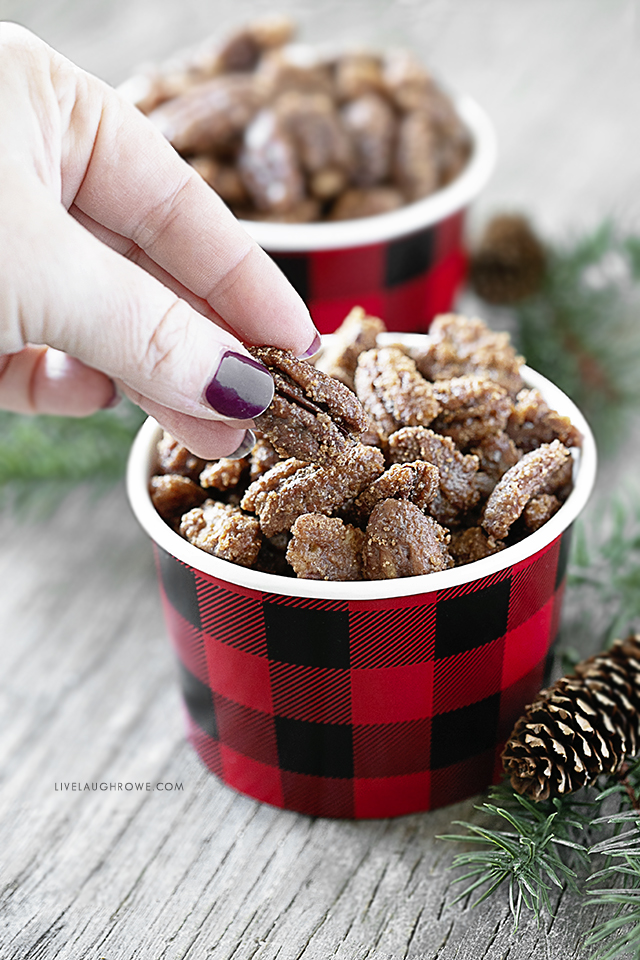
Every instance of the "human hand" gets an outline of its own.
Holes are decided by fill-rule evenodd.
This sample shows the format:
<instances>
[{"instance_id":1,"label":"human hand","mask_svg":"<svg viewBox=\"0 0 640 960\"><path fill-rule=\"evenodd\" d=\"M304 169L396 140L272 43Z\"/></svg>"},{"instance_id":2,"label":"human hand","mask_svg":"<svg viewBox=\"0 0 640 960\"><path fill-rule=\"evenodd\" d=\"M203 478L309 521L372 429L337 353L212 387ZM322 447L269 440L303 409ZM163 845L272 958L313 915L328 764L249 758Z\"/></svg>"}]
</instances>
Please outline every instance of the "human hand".
<instances>
[{"instance_id":1,"label":"human hand","mask_svg":"<svg viewBox=\"0 0 640 960\"><path fill-rule=\"evenodd\" d=\"M240 341L275 344L306 356L318 346L317 333L304 304L267 255L246 234L223 203L142 114L101 81L79 69L25 29L5 22L0 30L0 409L84 416L110 404L119 389L157 419L184 445L207 460L232 453L242 445L251 417L259 415L272 399L273 383L265 368L251 357Z\"/></svg>"}]
</instances>

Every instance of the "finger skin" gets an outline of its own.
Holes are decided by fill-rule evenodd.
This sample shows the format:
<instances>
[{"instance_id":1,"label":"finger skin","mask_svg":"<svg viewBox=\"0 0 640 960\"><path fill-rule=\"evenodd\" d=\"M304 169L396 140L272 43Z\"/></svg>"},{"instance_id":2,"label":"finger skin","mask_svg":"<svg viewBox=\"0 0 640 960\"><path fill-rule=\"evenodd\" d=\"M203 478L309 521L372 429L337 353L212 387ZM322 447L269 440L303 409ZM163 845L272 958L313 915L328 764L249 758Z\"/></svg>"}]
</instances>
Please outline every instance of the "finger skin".
<instances>
[{"instance_id":1,"label":"finger skin","mask_svg":"<svg viewBox=\"0 0 640 960\"><path fill-rule=\"evenodd\" d=\"M316 335L307 309L267 255L245 234L223 203L141 114L106 85L82 71L19 26L0 24L0 127L3 131L3 150L0 159L0 262L3 272L0 288L0 353L14 355L0 382L0 404L17 409L49 408L77 412L96 408L115 379L147 409L174 412L176 424L202 444L214 437L238 440L243 430L234 423L233 406L224 405L230 428L211 430L211 423L222 415L205 401L220 394L207 388L228 348L248 358L241 341L277 344L303 354ZM81 363L58 359L59 374L48 376L46 363L34 381L38 366L32 345L49 345ZM69 403L50 391L70 389ZM208 421L196 431L191 421Z\"/></svg>"},{"instance_id":2,"label":"finger skin","mask_svg":"<svg viewBox=\"0 0 640 960\"><path fill-rule=\"evenodd\" d=\"M52 348L30 345L16 354L0 357L0 408L18 413L35 414L53 414L62 416L83 417L110 406L115 399L116 389L113 381L100 372L89 368L80 361Z\"/></svg>"}]
</instances>

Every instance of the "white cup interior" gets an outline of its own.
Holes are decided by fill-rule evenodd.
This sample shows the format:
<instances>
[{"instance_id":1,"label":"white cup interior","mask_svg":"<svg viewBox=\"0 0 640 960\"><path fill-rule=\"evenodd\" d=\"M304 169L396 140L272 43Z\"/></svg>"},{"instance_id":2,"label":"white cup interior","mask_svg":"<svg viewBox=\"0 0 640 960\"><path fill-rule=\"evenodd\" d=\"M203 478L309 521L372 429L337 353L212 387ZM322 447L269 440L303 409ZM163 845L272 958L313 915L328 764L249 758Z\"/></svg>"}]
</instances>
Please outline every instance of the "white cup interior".
<instances>
[{"instance_id":1,"label":"white cup interior","mask_svg":"<svg viewBox=\"0 0 640 960\"><path fill-rule=\"evenodd\" d=\"M574 452L574 488L558 512L540 528L518 543L487 558L441 572L398 579L370 581L330 582L290 578L249 569L212 556L189 543L167 525L154 508L149 492L149 480L157 464L156 444L163 430L153 418L148 418L141 428L132 446L127 469L127 490L131 506L141 526L158 546L184 563L212 577L259 591L283 595L338 600L368 600L411 595L447 589L497 573L534 555L554 541L579 515L590 496L595 480L597 459L595 441L588 423L573 402L557 387L540 374L525 366L521 371L527 386L538 388L549 406L570 419L583 435L583 446ZM379 337L379 343L402 342L408 346L419 346L425 335L386 333Z\"/></svg>"}]
</instances>

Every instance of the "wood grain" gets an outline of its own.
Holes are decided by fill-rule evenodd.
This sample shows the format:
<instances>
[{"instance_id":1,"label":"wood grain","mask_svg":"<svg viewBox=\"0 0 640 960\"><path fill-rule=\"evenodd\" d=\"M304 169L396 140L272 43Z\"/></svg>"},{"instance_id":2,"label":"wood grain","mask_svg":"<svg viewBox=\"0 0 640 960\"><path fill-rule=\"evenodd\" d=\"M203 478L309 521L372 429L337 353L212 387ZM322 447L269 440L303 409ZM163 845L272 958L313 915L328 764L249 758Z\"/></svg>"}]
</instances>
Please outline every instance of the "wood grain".
<instances>
[{"instance_id":1,"label":"wood grain","mask_svg":"<svg viewBox=\"0 0 640 960\"><path fill-rule=\"evenodd\" d=\"M6 510L0 517L0 952L1 960L202 960L411 960L514 960L585 957L581 936L602 916L566 890L556 897L557 915L539 927L526 920L514 935L505 893L472 910L468 901L452 906L451 850L437 838L453 821L474 816L472 801L443 810L386 821L327 821L272 809L234 793L205 772L185 742L173 661L162 622L150 549L119 488L95 502L84 491L69 497L49 520L21 520ZM640 165L636 162L638 65L634 4L616 0L536 0L527 4L490 0L377 3L355 1L351 4L277 4L298 13L306 35L328 40L337 33L379 42L413 42L437 72L476 96L495 119L501 153L496 176L476 208L476 219L497 207L524 207L547 229L560 234L597 221L608 212L636 218L640 194ZM0 0L0 17L19 20L88 69L116 84L141 60L163 56L213 30L270 8L263 2L203 3L198 0L91 0ZM126 784L181 784L180 789L125 789ZM97 784L97 789L66 789L72 784Z\"/></svg>"}]
</instances>

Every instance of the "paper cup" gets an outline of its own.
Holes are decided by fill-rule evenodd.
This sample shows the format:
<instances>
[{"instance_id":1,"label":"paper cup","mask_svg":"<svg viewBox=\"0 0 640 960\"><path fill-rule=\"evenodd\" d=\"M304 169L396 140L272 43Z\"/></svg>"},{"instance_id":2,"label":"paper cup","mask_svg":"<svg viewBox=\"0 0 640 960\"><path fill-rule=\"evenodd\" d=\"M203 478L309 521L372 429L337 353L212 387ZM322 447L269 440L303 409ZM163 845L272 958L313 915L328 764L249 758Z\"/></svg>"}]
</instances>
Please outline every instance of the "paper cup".
<instances>
[{"instance_id":1,"label":"paper cup","mask_svg":"<svg viewBox=\"0 0 640 960\"><path fill-rule=\"evenodd\" d=\"M411 332L426 331L433 317L450 309L466 272L466 257L463 233L467 209L486 184L496 163L496 143L492 125L487 115L474 100L463 96L454 101L459 115L470 133L473 148L469 161L459 176L446 187L423 199L386 214L347 221L294 224L241 221L244 228L273 258L305 301L320 332L329 333L338 327L354 303L358 303L370 313L384 317L388 329Z\"/></svg>"},{"instance_id":2,"label":"paper cup","mask_svg":"<svg viewBox=\"0 0 640 960\"><path fill-rule=\"evenodd\" d=\"M147 487L154 469L160 428L151 418L141 428L130 454L127 483L133 511L155 545L166 624L177 654L190 739L205 765L228 785L265 803L316 816L357 818L388 817L433 809L478 793L500 775L500 752L515 722L542 686L547 658L558 629L572 523L586 503L595 479L596 455L592 432L574 404L544 377L524 367L525 383L540 389L551 407L570 417L585 439L576 456L574 490L558 512L542 527L521 542L489 558L443 572L394 580L358 582L321 582L264 574L214 558L181 538L155 512Z\"/></svg>"}]
</instances>

